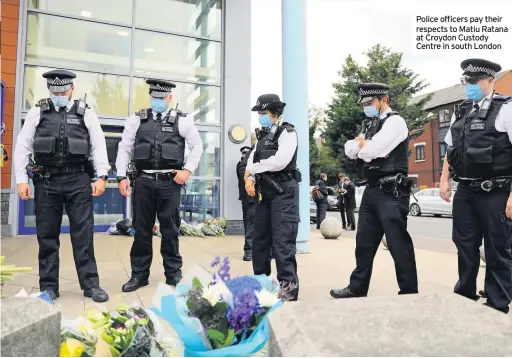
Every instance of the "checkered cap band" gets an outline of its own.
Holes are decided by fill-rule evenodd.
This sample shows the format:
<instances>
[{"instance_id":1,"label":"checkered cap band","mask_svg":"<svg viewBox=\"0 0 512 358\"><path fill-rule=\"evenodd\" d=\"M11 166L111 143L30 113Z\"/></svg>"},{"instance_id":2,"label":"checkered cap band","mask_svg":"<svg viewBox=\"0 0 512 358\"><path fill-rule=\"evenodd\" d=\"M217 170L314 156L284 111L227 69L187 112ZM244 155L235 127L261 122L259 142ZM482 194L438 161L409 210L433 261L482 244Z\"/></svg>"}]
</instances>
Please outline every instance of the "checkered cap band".
<instances>
[{"instance_id":1,"label":"checkered cap band","mask_svg":"<svg viewBox=\"0 0 512 358\"><path fill-rule=\"evenodd\" d=\"M151 91L150 89L150 96L157 98L163 98L169 95L172 92L167 92Z\"/></svg>"},{"instance_id":2,"label":"checkered cap band","mask_svg":"<svg viewBox=\"0 0 512 358\"><path fill-rule=\"evenodd\" d=\"M491 76L495 76L497 72L492 69L486 67L474 66L470 64L464 69L464 73L472 73L470 72L479 73L485 73Z\"/></svg>"},{"instance_id":3,"label":"checkered cap band","mask_svg":"<svg viewBox=\"0 0 512 358\"><path fill-rule=\"evenodd\" d=\"M361 88L359 92L360 96L377 95L383 95L387 94L388 90L386 89L366 89L368 90L362 89Z\"/></svg>"},{"instance_id":4,"label":"checkered cap band","mask_svg":"<svg viewBox=\"0 0 512 358\"><path fill-rule=\"evenodd\" d=\"M47 78L47 83L48 85L57 86L61 86L74 83L73 82L73 78L62 78L57 77L53 78Z\"/></svg>"},{"instance_id":5,"label":"checkered cap band","mask_svg":"<svg viewBox=\"0 0 512 358\"><path fill-rule=\"evenodd\" d=\"M150 90L153 91L167 92L171 92L173 87L169 86L163 86L159 84L151 84L150 86Z\"/></svg>"}]
</instances>

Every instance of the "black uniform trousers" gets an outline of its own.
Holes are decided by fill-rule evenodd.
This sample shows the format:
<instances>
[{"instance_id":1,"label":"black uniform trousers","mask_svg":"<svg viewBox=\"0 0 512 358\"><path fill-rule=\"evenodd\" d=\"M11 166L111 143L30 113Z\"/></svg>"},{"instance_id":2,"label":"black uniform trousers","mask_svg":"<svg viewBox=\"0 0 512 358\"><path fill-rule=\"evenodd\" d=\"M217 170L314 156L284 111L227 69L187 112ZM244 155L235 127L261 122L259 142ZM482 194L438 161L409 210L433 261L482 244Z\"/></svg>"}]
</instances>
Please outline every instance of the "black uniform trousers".
<instances>
[{"instance_id":1,"label":"black uniform trousers","mask_svg":"<svg viewBox=\"0 0 512 358\"><path fill-rule=\"evenodd\" d=\"M262 183L261 187L262 201L255 204L255 216L253 228L253 246L252 259L254 274L260 274L271 275L271 253L273 253L276 264L278 281L282 283L292 283L297 285L296 292L292 294L298 297L298 281L296 255L296 243L299 221L299 186L295 178L285 182L280 183L285 192L279 194L273 189Z\"/></svg>"},{"instance_id":2,"label":"black uniform trousers","mask_svg":"<svg viewBox=\"0 0 512 358\"><path fill-rule=\"evenodd\" d=\"M243 215L244 231L244 235L245 239L244 244L244 253L250 256L252 255L252 248L253 234L251 231L251 226L254 222L255 210L255 203L254 198L243 197L242 202Z\"/></svg>"},{"instance_id":3,"label":"black uniform trousers","mask_svg":"<svg viewBox=\"0 0 512 358\"><path fill-rule=\"evenodd\" d=\"M364 191L359 211L359 219L357 228L355 253L357 266L350 278L349 289L360 295L367 295L371 278L374 258L385 233L389 249L394 261L397 281L400 290L398 294L411 294L418 293L418 287L417 272L413 242L407 230L407 217L409 209L410 195L408 190L400 188L398 199L392 193L383 191L379 186L369 186Z\"/></svg>"},{"instance_id":4,"label":"black uniform trousers","mask_svg":"<svg viewBox=\"0 0 512 358\"><path fill-rule=\"evenodd\" d=\"M353 230L355 230L356 226L355 213L354 214L355 209L351 208L353 209L346 209L347 222L347 226L351 228Z\"/></svg>"},{"instance_id":5,"label":"black uniform trousers","mask_svg":"<svg viewBox=\"0 0 512 358\"><path fill-rule=\"evenodd\" d=\"M454 288L454 292L471 299L477 299L476 282L480 264L480 256L479 249L484 237L484 246L486 261L485 286L484 288L487 295L487 305L506 312L512 299L512 220L505 216L506 204L510 193L506 191L493 190L489 192L471 190L468 182L462 180L458 186L453 199L453 233L452 238L458 250L458 265L459 279Z\"/></svg>"},{"instance_id":6,"label":"black uniform trousers","mask_svg":"<svg viewBox=\"0 0 512 358\"><path fill-rule=\"evenodd\" d=\"M329 205L325 202L320 202L316 204L317 208L316 215L317 222L316 223L317 229L319 229L322 222L325 220L328 206Z\"/></svg>"},{"instance_id":7,"label":"black uniform trousers","mask_svg":"<svg viewBox=\"0 0 512 358\"><path fill-rule=\"evenodd\" d=\"M172 180L160 181L151 178L137 177L134 189L135 212L134 223L135 232L134 241L130 253L132 276L145 279L149 277L153 254L153 227L155 223L155 218L158 217L162 236L160 249L163 260L164 272L167 279L173 279L181 276L182 258L179 253L179 210L181 190L181 186Z\"/></svg>"},{"instance_id":8,"label":"black uniform trousers","mask_svg":"<svg viewBox=\"0 0 512 358\"><path fill-rule=\"evenodd\" d=\"M80 286L82 290L99 286L98 272L93 245L94 225L91 179L86 172L70 174L56 174L48 177L47 188L45 188L45 179L38 179L34 181L35 194L36 227L39 246L39 283L41 291L50 290L55 292L59 291L59 262L60 234L64 205L69 219L71 241L76 269Z\"/></svg>"},{"instance_id":9,"label":"black uniform trousers","mask_svg":"<svg viewBox=\"0 0 512 358\"><path fill-rule=\"evenodd\" d=\"M347 223L350 227L350 220L348 216L348 212L347 211L347 216L345 216L345 205L342 199L338 201L339 205L339 209L342 221L342 227L345 228L347 227Z\"/></svg>"}]
</instances>

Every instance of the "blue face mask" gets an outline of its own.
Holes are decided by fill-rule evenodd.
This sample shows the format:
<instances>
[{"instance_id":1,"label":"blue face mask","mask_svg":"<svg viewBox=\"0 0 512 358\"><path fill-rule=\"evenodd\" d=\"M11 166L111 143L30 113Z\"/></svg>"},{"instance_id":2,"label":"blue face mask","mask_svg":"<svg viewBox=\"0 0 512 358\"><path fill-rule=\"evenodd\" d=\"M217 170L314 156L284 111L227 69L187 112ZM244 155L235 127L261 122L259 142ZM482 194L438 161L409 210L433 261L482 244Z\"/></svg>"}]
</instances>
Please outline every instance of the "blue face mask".
<instances>
[{"instance_id":1,"label":"blue face mask","mask_svg":"<svg viewBox=\"0 0 512 358\"><path fill-rule=\"evenodd\" d=\"M268 127L270 127L272 124L272 122L268 114L260 114L259 118L259 122L263 128Z\"/></svg>"},{"instance_id":2,"label":"blue face mask","mask_svg":"<svg viewBox=\"0 0 512 358\"><path fill-rule=\"evenodd\" d=\"M466 92L466 95L467 99L478 102L479 101L485 96L484 92L481 89L479 84L466 84L465 88Z\"/></svg>"},{"instance_id":3,"label":"blue face mask","mask_svg":"<svg viewBox=\"0 0 512 358\"><path fill-rule=\"evenodd\" d=\"M69 100L68 96L61 96L51 95L51 100L56 108L64 107L68 105L69 101Z\"/></svg>"},{"instance_id":4,"label":"blue face mask","mask_svg":"<svg viewBox=\"0 0 512 358\"><path fill-rule=\"evenodd\" d=\"M165 99L161 98L152 98L151 101L151 107L155 112L160 113L164 112L167 108L167 105Z\"/></svg>"},{"instance_id":5,"label":"blue face mask","mask_svg":"<svg viewBox=\"0 0 512 358\"><path fill-rule=\"evenodd\" d=\"M376 107L376 106L367 106L363 107L364 112L366 116L371 118L376 117L379 113L379 112Z\"/></svg>"}]
</instances>

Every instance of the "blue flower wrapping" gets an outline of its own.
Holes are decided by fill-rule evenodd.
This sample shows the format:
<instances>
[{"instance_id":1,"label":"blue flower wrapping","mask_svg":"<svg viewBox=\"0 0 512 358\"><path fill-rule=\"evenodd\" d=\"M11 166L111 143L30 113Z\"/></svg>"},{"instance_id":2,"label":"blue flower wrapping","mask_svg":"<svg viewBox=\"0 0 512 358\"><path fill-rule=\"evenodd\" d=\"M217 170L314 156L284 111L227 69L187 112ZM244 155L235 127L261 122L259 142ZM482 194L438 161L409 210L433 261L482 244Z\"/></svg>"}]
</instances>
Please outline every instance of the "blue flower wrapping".
<instances>
[{"instance_id":1,"label":"blue flower wrapping","mask_svg":"<svg viewBox=\"0 0 512 358\"><path fill-rule=\"evenodd\" d=\"M265 350L269 337L268 319L265 317L256 328L249 337L232 346L216 349L212 349L207 345L205 337L202 337L203 329L200 323L197 319L188 316L186 306L186 298L181 295L189 291L190 286L180 283L176 289L176 293L161 297L160 310L154 307L150 308L155 314L169 323L173 328L183 342L184 350L184 356L189 357L234 357L263 355L260 353ZM272 284L268 277L262 277L254 276L261 284L262 287L272 292ZM269 311L267 315L282 304L282 301L278 301Z\"/></svg>"}]
</instances>

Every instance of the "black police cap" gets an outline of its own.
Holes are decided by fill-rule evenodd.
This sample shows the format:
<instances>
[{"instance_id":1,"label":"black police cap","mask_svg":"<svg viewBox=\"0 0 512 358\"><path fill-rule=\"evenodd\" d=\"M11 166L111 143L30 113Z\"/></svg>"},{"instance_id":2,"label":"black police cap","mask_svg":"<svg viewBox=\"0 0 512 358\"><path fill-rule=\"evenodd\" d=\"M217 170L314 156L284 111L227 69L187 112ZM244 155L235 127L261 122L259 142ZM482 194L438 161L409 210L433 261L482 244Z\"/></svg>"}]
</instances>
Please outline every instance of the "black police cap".
<instances>
[{"instance_id":1,"label":"black police cap","mask_svg":"<svg viewBox=\"0 0 512 358\"><path fill-rule=\"evenodd\" d=\"M257 102L255 106L253 106L251 111L260 111L276 109L284 108L286 105L286 103L282 102L277 94L265 94L258 97Z\"/></svg>"},{"instance_id":2,"label":"black police cap","mask_svg":"<svg viewBox=\"0 0 512 358\"><path fill-rule=\"evenodd\" d=\"M73 80L77 76L73 72L65 70L57 69L58 70L53 70L43 73L42 77L47 80L47 86L50 91L56 93L60 92L64 92L72 88Z\"/></svg>"},{"instance_id":3,"label":"black police cap","mask_svg":"<svg viewBox=\"0 0 512 358\"><path fill-rule=\"evenodd\" d=\"M382 83L375 83L363 83L358 86L357 91L358 89L359 98L357 103L363 104L369 102L374 98L379 96L388 95L389 91L389 85Z\"/></svg>"},{"instance_id":4,"label":"black police cap","mask_svg":"<svg viewBox=\"0 0 512 358\"><path fill-rule=\"evenodd\" d=\"M241 148L240 151L242 153L246 152L251 150L251 147L245 146Z\"/></svg>"},{"instance_id":5,"label":"black police cap","mask_svg":"<svg viewBox=\"0 0 512 358\"><path fill-rule=\"evenodd\" d=\"M149 94L153 97L162 98L167 96L171 93L172 89L176 87L177 86L173 83L169 81L162 80L156 79L150 79L146 80L146 82L149 86Z\"/></svg>"},{"instance_id":6,"label":"black police cap","mask_svg":"<svg viewBox=\"0 0 512 358\"><path fill-rule=\"evenodd\" d=\"M473 59L468 59L461 62L461 67L463 71L463 75L468 78L475 77L488 76L495 77L498 72L503 68L499 64L486 60L482 59L472 58Z\"/></svg>"}]
</instances>

